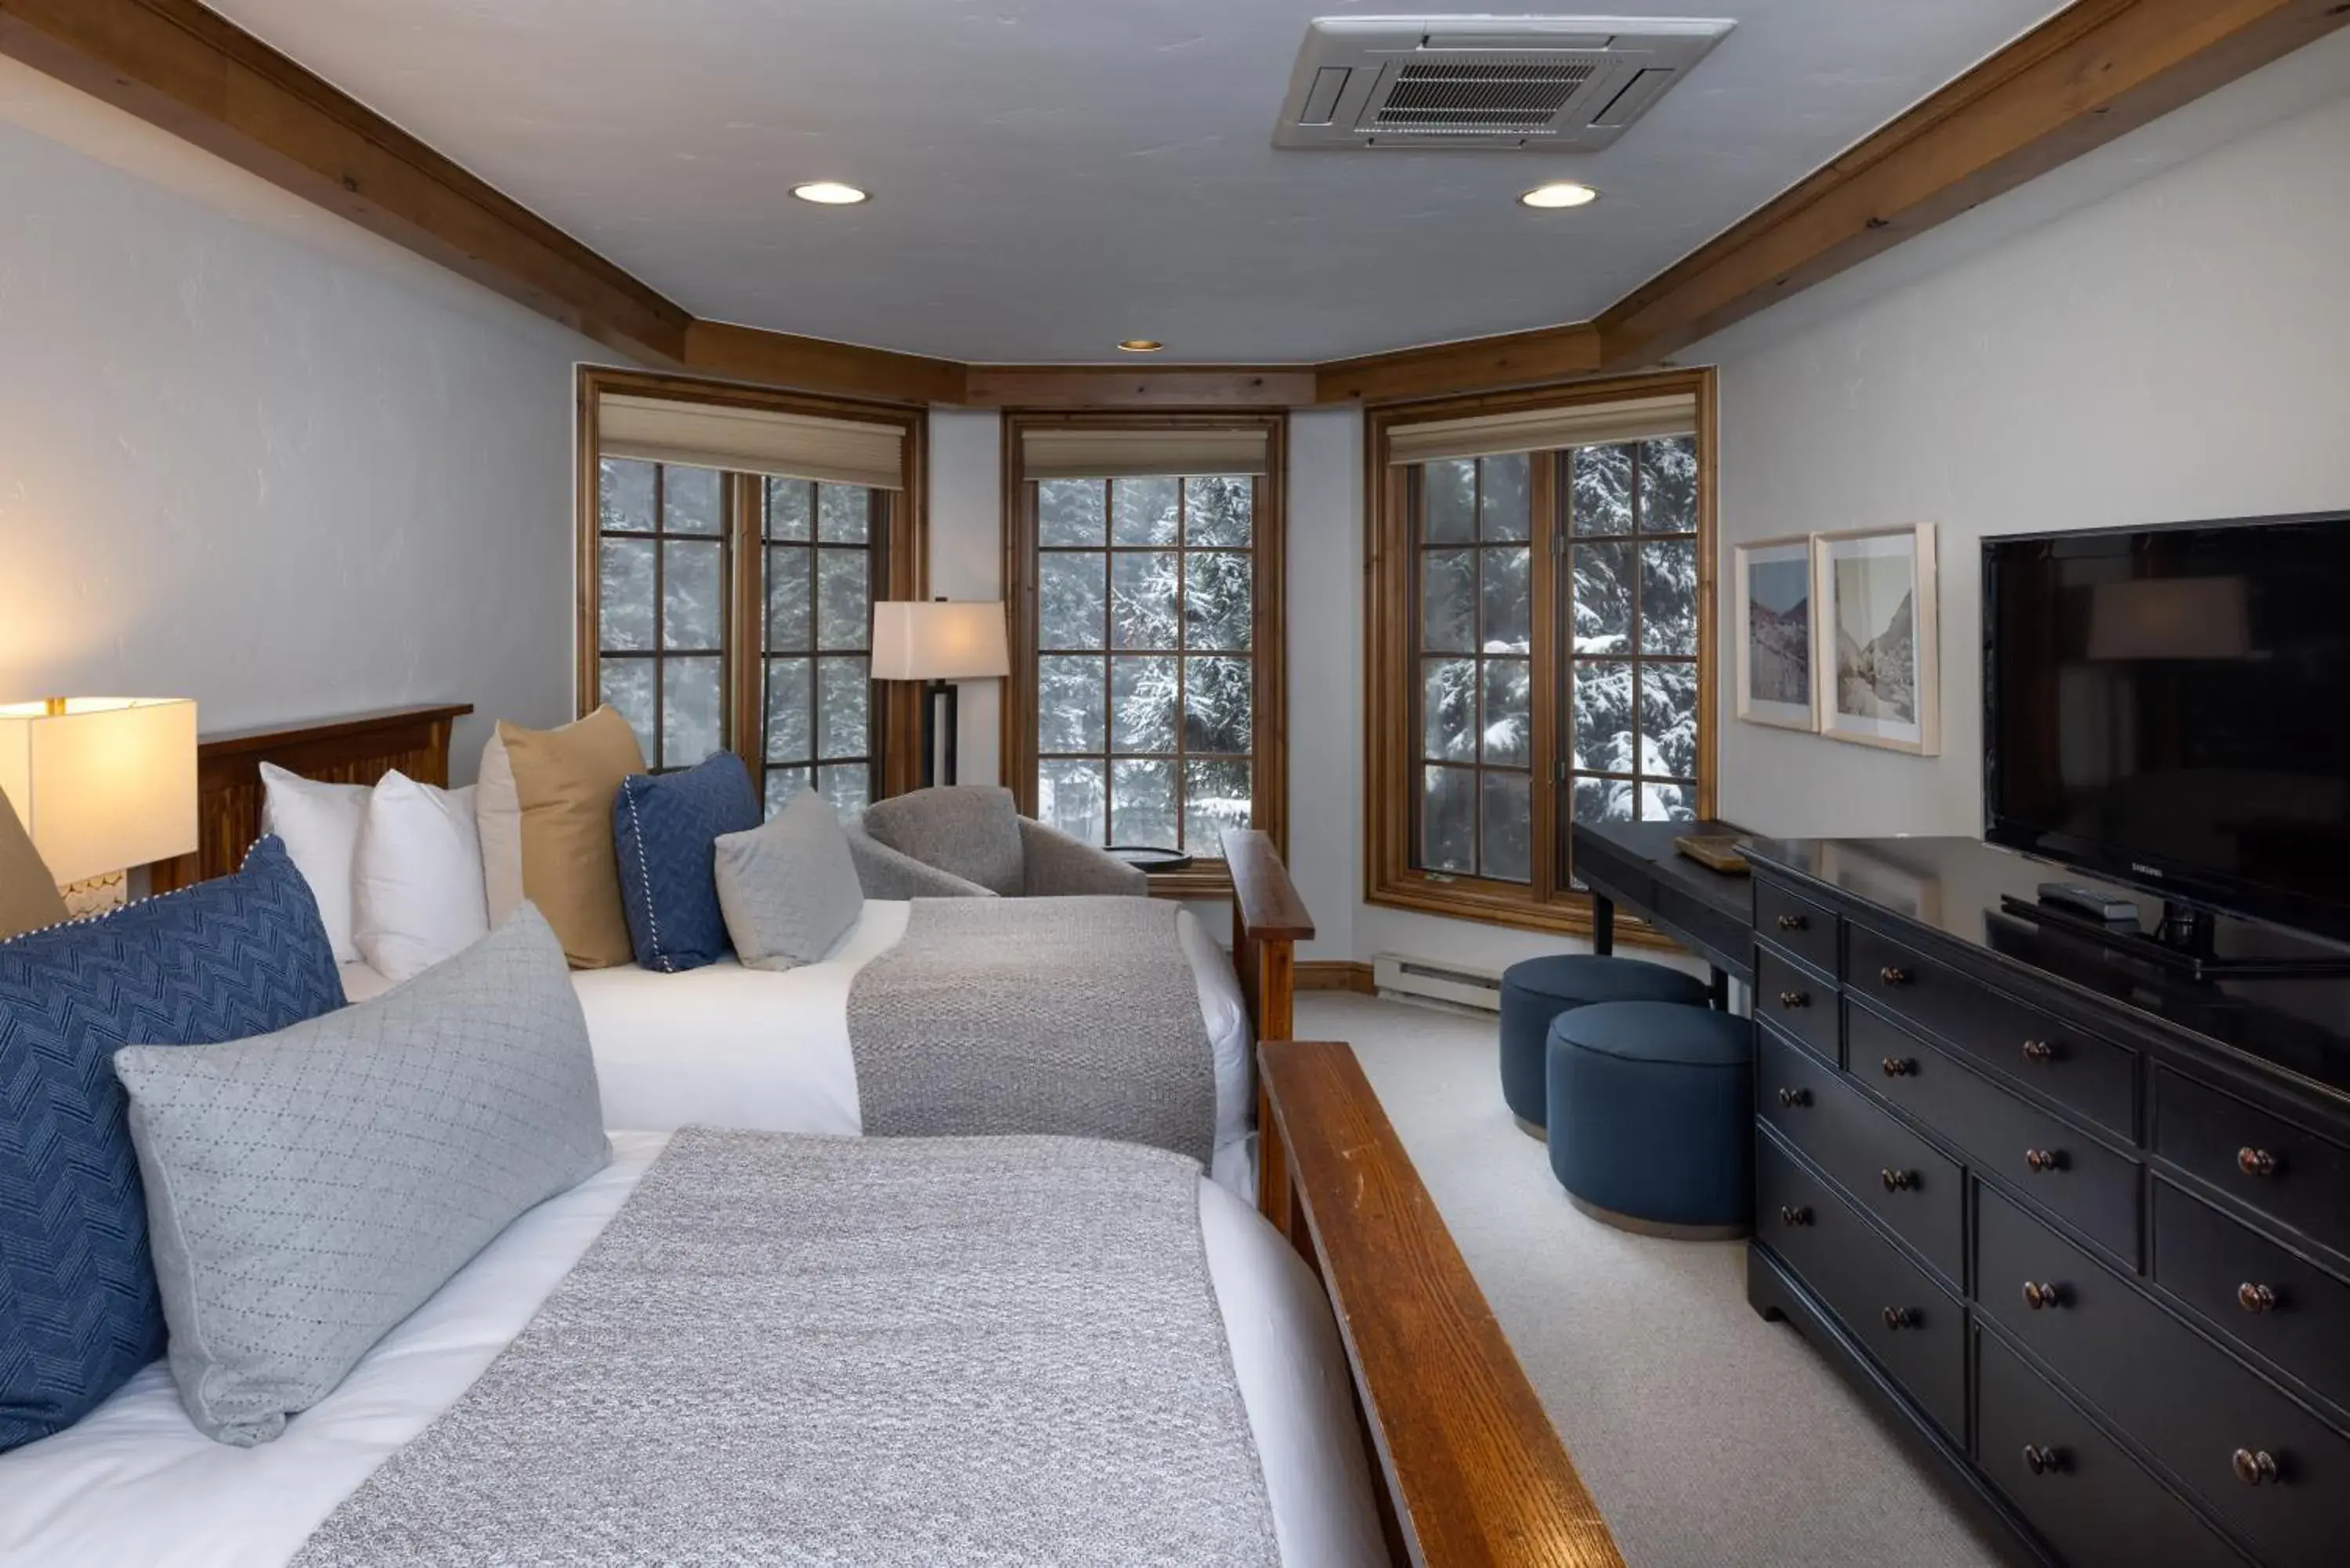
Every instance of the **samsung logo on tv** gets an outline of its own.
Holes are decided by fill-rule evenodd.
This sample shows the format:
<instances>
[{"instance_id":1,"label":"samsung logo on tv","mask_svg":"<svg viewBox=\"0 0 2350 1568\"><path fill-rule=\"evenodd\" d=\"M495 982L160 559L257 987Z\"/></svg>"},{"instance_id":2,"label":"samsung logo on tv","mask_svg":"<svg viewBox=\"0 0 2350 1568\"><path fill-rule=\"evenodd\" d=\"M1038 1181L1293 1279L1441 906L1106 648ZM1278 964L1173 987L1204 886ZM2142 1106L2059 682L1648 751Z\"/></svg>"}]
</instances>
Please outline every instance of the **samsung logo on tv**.
<instances>
[{"instance_id":1,"label":"samsung logo on tv","mask_svg":"<svg viewBox=\"0 0 2350 1568\"><path fill-rule=\"evenodd\" d=\"M2131 863L2130 870L2147 877L2159 878L2163 874L2157 868L2138 863Z\"/></svg>"}]
</instances>

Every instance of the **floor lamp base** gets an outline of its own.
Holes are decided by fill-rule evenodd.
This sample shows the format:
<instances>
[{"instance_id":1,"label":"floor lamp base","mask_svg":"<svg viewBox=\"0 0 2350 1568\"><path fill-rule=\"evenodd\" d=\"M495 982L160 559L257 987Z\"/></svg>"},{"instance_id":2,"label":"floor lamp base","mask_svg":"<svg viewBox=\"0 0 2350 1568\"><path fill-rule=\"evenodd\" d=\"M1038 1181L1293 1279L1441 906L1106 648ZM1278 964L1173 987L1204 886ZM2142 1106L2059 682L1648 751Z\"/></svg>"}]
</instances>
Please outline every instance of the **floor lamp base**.
<instances>
[{"instance_id":1,"label":"floor lamp base","mask_svg":"<svg viewBox=\"0 0 2350 1568\"><path fill-rule=\"evenodd\" d=\"M959 685L947 681L927 681L922 688L921 763L919 784L926 788L941 782L950 785L959 782L958 736L959 731ZM939 708L943 701L944 780L937 779Z\"/></svg>"}]
</instances>

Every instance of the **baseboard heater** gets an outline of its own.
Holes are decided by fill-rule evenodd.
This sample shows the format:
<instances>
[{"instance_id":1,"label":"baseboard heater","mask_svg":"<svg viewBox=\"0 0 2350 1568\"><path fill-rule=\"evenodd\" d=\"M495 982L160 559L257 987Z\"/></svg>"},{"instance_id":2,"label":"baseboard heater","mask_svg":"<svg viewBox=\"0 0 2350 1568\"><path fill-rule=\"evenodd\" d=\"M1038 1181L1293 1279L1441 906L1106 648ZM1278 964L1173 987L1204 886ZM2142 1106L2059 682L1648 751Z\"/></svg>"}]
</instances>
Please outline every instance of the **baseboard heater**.
<instances>
[{"instance_id":1,"label":"baseboard heater","mask_svg":"<svg viewBox=\"0 0 2350 1568\"><path fill-rule=\"evenodd\" d=\"M1437 1002L1489 1012L1499 1012L1501 972L1391 953L1376 954L1373 965L1374 988L1381 994Z\"/></svg>"}]
</instances>

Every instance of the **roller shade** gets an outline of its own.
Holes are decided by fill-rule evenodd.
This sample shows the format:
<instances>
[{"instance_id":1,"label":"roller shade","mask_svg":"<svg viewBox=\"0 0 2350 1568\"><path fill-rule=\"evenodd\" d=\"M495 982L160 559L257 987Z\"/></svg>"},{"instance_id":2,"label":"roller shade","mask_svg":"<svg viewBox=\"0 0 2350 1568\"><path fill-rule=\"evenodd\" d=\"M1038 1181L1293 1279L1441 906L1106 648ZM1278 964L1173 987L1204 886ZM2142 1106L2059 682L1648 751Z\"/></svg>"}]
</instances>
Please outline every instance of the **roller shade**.
<instances>
[{"instance_id":1,"label":"roller shade","mask_svg":"<svg viewBox=\"0 0 2350 1568\"><path fill-rule=\"evenodd\" d=\"M1144 430L1041 428L1023 431L1023 477L1029 480L1145 477L1165 475L1260 475L1267 471L1268 439L1263 428Z\"/></svg>"},{"instance_id":2,"label":"roller shade","mask_svg":"<svg viewBox=\"0 0 2350 1568\"><path fill-rule=\"evenodd\" d=\"M1614 443L1695 433L1698 404L1693 394L1680 393L1586 405L1532 410L1393 426L1388 431L1388 462L1399 464Z\"/></svg>"},{"instance_id":3,"label":"roller shade","mask_svg":"<svg viewBox=\"0 0 2350 1568\"><path fill-rule=\"evenodd\" d=\"M598 400L598 441L600 455L887 489L903 488L902 427L744 408L608 394Z\"/></svg>"}]
</instances>

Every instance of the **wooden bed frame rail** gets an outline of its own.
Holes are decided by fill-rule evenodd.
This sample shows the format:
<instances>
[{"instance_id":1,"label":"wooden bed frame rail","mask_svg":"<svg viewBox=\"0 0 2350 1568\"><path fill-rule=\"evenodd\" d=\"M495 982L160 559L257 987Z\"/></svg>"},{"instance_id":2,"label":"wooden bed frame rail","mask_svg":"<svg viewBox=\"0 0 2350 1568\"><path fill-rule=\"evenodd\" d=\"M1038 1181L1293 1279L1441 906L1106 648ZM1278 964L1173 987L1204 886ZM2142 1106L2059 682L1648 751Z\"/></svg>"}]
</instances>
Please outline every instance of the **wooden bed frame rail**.
<instances>
[{"instance_id":1,"label":"wooden bed frame rail","mask_svg":"<svg viewBox=\"0 0 2350 1568\"><path fill-rule=\"evenodd\" d=\"M394 768L422 784L447 785L453 721L474 711L469 704L437 704L384 710L317 722L274 725L202 737L198 749L199 848L195 853L150 867L151 889L160 894L234 872L261 831L263 793L259 767L265 761L312 780L370 785Z\"/></svg>"},{"instance_id":2,"label":"wooden bed frame rail","mask_svg":"<svg viewBox=\"0 0 2350 1568\"><path fill-rule=\"evenodd\" d=\"M1271 1040L1258 1053L1268 1113L1260 1124L1261 1163L1282 1170L1274 1219L1320 1278L1334 1309L1353 1377L1394 1562L1429 1568L1623 1568L1618 1549L1348 1045Z\"/></svg>"},{"instance_id":3,"label":"wooden bed frame rail","mask_svg":"<svg viewBox=\"0 0 2350 1568\"><path fill-rule=\"evenodd\" d=\"M1312 919L1267 833L1252 829L1225 829L1222 838L1233 890L1232 958L1258 1042L1286 1039L1295 1033L1295 944L1315 936ZM1263 1132L1272 1125L1261 1077L1258 1098L1259 1154L1258 1193L1260 1210L1271 1217L1276 1210L1271 1195L1280 1192L1286 1179L1279 1165L1279 1144Z\"/></svg>"}]
</instances>

